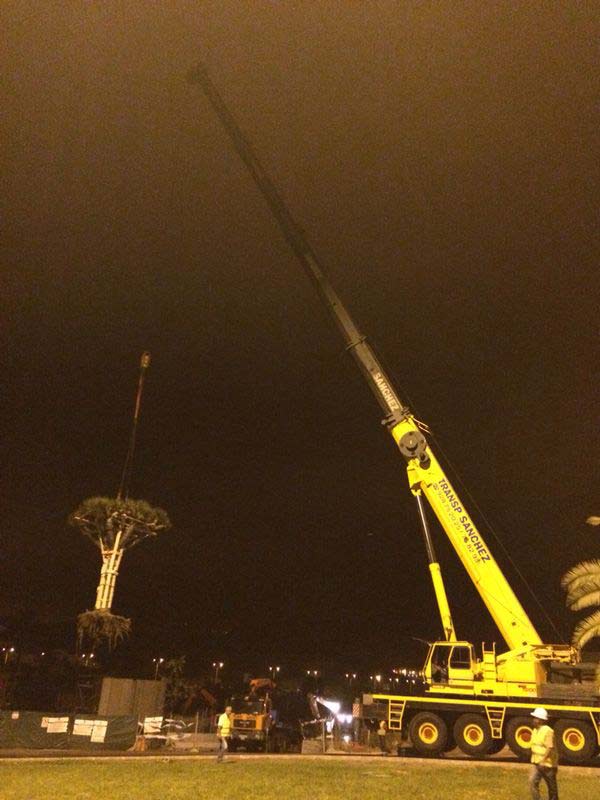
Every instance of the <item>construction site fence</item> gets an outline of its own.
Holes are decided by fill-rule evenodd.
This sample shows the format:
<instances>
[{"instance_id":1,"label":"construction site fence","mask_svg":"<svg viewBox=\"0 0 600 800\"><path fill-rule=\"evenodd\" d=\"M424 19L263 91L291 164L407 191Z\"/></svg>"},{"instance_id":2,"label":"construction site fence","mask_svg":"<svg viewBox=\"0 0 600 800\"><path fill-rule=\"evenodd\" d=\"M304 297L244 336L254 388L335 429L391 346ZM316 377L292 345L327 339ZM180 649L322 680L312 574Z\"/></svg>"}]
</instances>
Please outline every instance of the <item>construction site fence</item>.
<instances>
[{"instance_id":1,"label":"construction site fence","mask_svg":"<svg viewBox=\"0 0 600 800\"><path fill-rule=\"evenodd\" d=\"M103 750L127 750L135 744L138 728L138 720L135 716L115 715L106 716L95 714L60 714L49 712L2 710L0 714L0 749Z\"/></svg>"}]
</instances>

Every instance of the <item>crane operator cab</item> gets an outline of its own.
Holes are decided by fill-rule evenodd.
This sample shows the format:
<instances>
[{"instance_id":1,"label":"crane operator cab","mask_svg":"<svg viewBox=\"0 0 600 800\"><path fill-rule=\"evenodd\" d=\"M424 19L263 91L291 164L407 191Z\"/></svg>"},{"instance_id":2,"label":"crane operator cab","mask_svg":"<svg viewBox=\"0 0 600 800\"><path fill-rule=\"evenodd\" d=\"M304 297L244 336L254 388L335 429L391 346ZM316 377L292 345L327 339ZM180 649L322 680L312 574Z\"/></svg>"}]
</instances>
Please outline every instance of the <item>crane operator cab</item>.
<instances>
[{"instance_id":1,"label":"crane operator cab","mask_svg":"<svg viewBox=\"0 0 600 800\"><path fill-rule=\"evenodd\" d=\"M454 691L461 688L472 691L478 666L473 650L473 646L467 642L435 642L430 647L423 671L426 682L429 686L438 690L445 688L450 688Z\"/></svg>"}]
</instances>

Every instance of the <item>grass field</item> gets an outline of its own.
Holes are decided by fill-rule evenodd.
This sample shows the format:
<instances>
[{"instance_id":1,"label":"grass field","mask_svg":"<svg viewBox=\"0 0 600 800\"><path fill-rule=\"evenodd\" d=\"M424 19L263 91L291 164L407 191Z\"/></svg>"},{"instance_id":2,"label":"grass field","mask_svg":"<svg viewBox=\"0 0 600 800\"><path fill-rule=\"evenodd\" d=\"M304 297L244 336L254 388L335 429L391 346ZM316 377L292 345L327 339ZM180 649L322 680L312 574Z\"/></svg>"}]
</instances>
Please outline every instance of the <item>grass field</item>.
<instances>
[{"instance_id":1,"label":"grass field","mask_svg":"<svg viewBox=\"0 0 600 800\"><path fill-rule=\"evenodd\" d=\"M466 764L374 759L296 758L281 760L257 759L237 759L232 756L229 762L218 765L214 759L181 760L89 761L66 760L53 762L0 762L0 800L181 800L213 798L246 798L252 800L427 800L511 800L528 797L527 770L505 766ZM565 770L559 773L560 800L598 800L600 796L600 772Z\"/></svg>"}]
</instances>

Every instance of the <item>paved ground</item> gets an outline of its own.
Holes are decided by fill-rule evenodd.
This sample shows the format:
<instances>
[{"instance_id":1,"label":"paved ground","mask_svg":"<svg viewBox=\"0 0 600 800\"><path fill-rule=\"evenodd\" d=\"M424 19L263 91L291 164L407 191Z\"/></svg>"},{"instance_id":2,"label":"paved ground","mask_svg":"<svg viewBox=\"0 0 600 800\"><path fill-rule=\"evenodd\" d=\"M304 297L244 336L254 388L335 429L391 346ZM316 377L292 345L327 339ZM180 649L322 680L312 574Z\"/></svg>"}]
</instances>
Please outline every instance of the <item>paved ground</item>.
<instances>
[{"instance_id":1,"label":"paved ground","mask_svg":"<svg viewBox=\"0 0 600 800\"><path fill-rule=\"evenodd\" d=\"M464 756L456 750L456 755L450 754L443 758L427 759L408 754L398 757L385 757L378 754L361 754L353 755L332 753L315 755L254 754L238 753L228 756L228 761L265 760L271 761L292 760L315 760L334 759L338 761L355 762L359 759L374 763L385 761L390 765L406 766L408 761L416 766L423 765L443 769L459 766L464 767L496 767L527 770L530 765L518 761L512 754L501 755L491 758L478 760ZM126 761L146 760L167 762L173 760L181 760L214 759L216 755L208 753L195 754L167 751L116 754L112 752L94 753L73 751L1 751L0 761L17 760L22 762L68 760L73 759L95 761L103 760ZM561 765L560 769L569 773L597 775L600 768L600 759L595 759L591 764L584 766L573 766Z\"/></svg>"}]
</instances>

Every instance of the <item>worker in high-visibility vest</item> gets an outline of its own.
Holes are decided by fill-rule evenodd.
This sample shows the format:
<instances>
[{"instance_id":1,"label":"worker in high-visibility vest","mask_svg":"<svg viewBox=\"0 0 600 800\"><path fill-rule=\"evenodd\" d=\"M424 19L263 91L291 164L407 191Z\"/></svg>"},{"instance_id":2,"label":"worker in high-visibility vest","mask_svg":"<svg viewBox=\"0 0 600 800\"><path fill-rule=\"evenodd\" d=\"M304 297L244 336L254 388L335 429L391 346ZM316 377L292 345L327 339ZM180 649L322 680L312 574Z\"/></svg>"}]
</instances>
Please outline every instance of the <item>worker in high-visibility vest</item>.
<instances>
[{"instance_id":1,"label":"worker in high-visibility vest","mask_svg":"<svg viewBox=\"0 0 600 800\"><path fill-rule=\"evenodd\" d=\"M217 724L217 734L219 741L219 747L217 759L219 762L224 760L225 755L229 749L229 744L231 735L232 721L232 706L227 706L224 712L219 716Z\"/></svg>"},{"instance_id":2,"label":"worker in high-visibility vest","mask_svg":"<svg viewBox=\"0 0 600 800\"><path fill-rule=\"evenodd\" d=\"M531 761L530 786L533 800L540 800L539 785L543 779L548 787L548 800L558 800L557 776L558 758L553 728L548 725L548 714L545 708L537 708L531 713L534 728L532 732L531 745Z\"/></svg>"}]
</instances>

